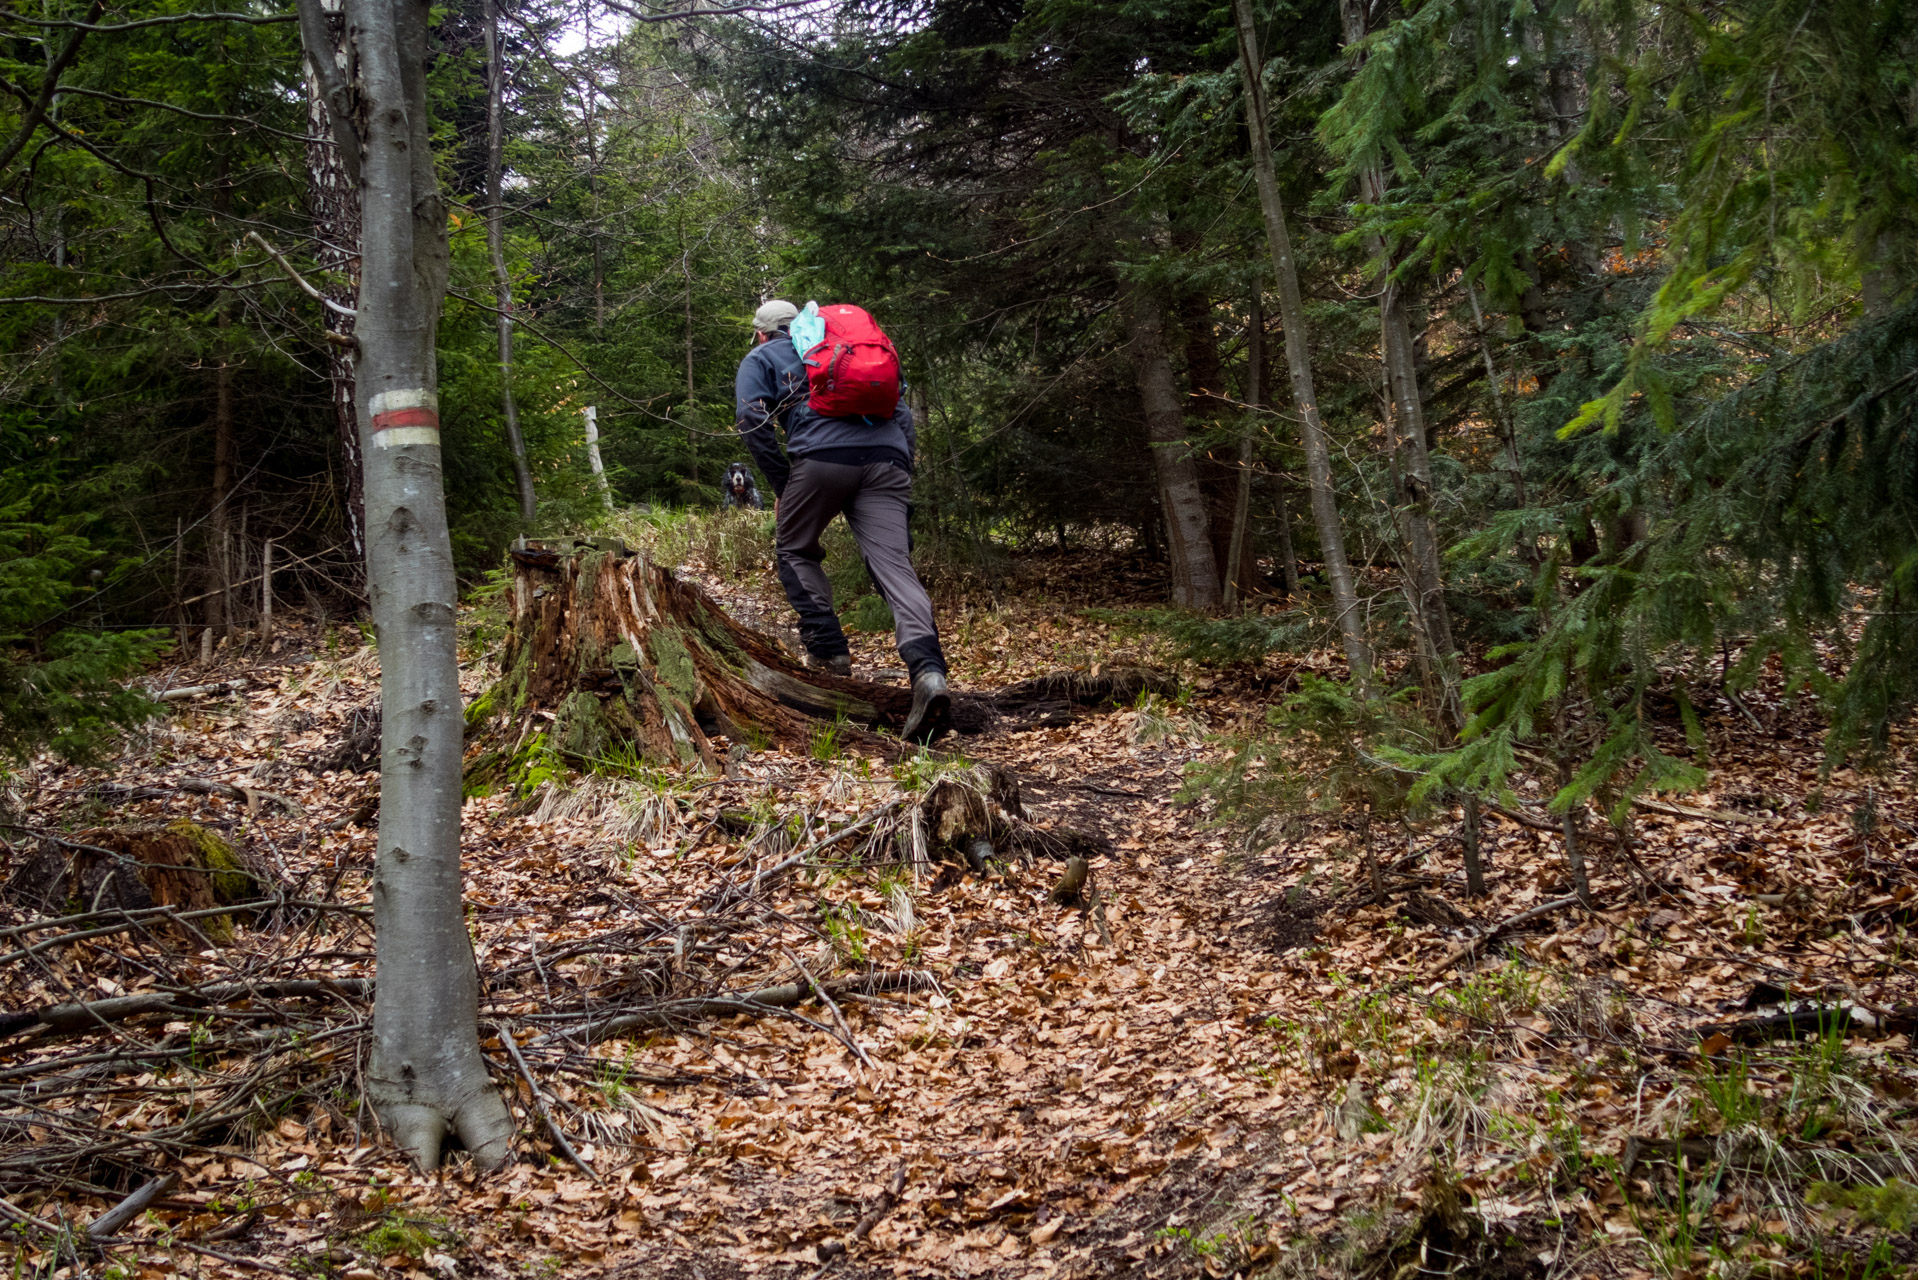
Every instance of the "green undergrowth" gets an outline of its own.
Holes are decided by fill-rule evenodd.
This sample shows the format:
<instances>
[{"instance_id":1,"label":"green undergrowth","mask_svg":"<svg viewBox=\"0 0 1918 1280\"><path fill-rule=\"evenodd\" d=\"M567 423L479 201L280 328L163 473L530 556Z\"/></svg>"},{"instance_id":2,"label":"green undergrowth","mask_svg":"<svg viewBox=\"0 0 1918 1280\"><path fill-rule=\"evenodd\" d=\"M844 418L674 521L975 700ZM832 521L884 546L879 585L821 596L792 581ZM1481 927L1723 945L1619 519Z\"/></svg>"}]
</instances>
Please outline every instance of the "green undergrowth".
<instances>
[{"instance_id":1,"label":"green undergrowth","mask_svg":"<svg viewBox=\"0 0 1918 1280\"><path fill-rule=\"evenodd\" d=\"M1393 1177L1427 1187L1426 1204L1407 1211L1392 1190L1353 1195L1330 1232L1302 1233L1286 1212L1244 1228L1231 1219L1184 1228L1179 1244L1230 1243L1250 1275L1399 1276L1418 1250L1447 1252L1434 1274L1499 1274L1499 1250L1517 1247L1566 1259L1604 1255L1663 1280L1744 1277L1874 1280L1908 1274L1918 1220L1910 1078L1901 1059L1831 1028L1823 1035L1651 1066L1627 999L1604 983L1515 951L1433 988L1374 987L1336 968L1334 943L1294 953L1294 963L1318 968L1326 994L1310 1005L1266 1017L1242 1067L1248 1076L1284 1089L1286 1078L1313 1083L1330 1098L1324 1126L1342 1145L1334 1159L1385 1144ZM1460 1170L1483 1170L1464 1184L1466 1221L1485 1224L1471 1201L1531 1205L1531 1217L1476 1237L1434 1221L1430 1192Z\"/></svg>"},{"instance_id":2,"label":"green undergrowth","mask_svg":"<svg viewBox=\"0 0 1918 1280\"><path fill-rule=\"evenodd\" d=\"M1203 664L1222 666L1256 661L1275 652L1304 652L1324 644L1328 634L1324 618L1300 607L1270 614L1250 613L1224 617L1211 617L1182 610L1159 608L1124 610L1086 610L1086 617L1111 625L1123 635L1160 637L1167 643L1173 657Z\"/></svg>"}]
</instances>

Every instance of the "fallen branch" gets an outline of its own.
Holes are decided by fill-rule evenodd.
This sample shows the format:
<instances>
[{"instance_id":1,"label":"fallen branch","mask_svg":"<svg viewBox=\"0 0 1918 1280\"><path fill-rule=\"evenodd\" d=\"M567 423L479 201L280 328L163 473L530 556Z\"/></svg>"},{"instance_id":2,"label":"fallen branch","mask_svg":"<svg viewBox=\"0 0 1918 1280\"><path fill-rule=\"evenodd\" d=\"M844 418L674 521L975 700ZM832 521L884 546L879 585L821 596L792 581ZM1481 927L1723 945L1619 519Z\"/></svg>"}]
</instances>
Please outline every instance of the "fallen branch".
<instances>
[{"instance_id":1,"label":"fallen branch","mask_svg":"<svg viewBox=\"0 0 1918 1280\"><path fill-rule=\"evenodd\" d=\"M54 1225L13 1204L4 1198L0 1198L0 1215L17 1224L32 1227L50 1233L57 1233L60 1229Z\"/></svg>"},{"instance_id":2,"label":"fallen branch","mask_svg":"<svg viewBox=\"0 0 1918 1280\"><path fill-rule=\"evenodd\" d=\"M116 1205L93 1220L86 1228L87 1237L94 1242L111 1237L121 1228L144 1211L178 1182L178 1174L171 1172L147 1181Z\"/></svg>"},{"instance_id":3,"label":"fallen branch","mask_svg":"<svg viewBox=\"0 0 1918 1280\"><path fill-rule=\"evenodd\" d=\"M260 898L259 899L183 912L169 906L133 910L114 908L40 920L0 929L0 936L16 938L48 929L67 926L107 917L117 917L116 923L42 939L20 950L0 955L0 965L17 962L44 948L125 931L146 922L184 921L225 914L290 907L332 912L371 918L371 911L342 904L302 899Z\"/></svg>"},{"instance_id":4,"label":"fallen branch","mask_svg":"<svg viewBox=\"0 0 1918 1280\"><path fill-rule=\"evenodd\" d=\"M816 1246L816 1256L823 1265L848 1252L849 1247L863 1242L891 1210L903 1192L906 1176L906 1166L902 1163L896 1170L888 1186L874 1200L845 1241L825 1241Z\"/></svg>"},{"instance_id":5,"label":"fallen branch","mask_svg":"<svg viewBox=\"0 0 1918 1280\"><path fill-rule=\"evenodd\" d=\"M564 1132L550 1114L538 1085L509 1030L502 1023L494 1023L495 1030L519 1070L529 1089L532 1104L558 1148L570 1161L598 1185L604 1185L602 1178L574 1149Z\"/></svg>"},{"instance_id":6,"label":"fallen branch","mask_svg":"<svg viewBox=\"0 0 1918 1280\"><path fill-rule=\"evenodd\" d=\"M787 983L748 993L671 1000L585 1024L551 1032L532 1041L535 1046L562 1039L582 1038L589 1044L642 1028L670 1028L705 1019L745 1012L790 1014L812 990L807 983ZM931 975L920 970L870 974L823 984L823 989L835 997L938 986ZM830 1035L833 1030L809 1019L798 1019Z\"/></svg>"},{"instance_id":7,"label":"fallen branch","mask_svg":"<svg viewBox=\"0 0 1918 1280\"><path fill-rule=\"evenodd\" d=\"M149 992L94 1001L45 1006L38 1009L0 1013L0 1038L25 1032L38 1037L85 1032L150 1013L202 1013L212 1006L243 998L324 998L347 999L372 993L372 979L344 979L282 980L253 983L226 983L178 992Z\"/></svg>"},{"instance_id":8,"label":"fallen branch","mask_svg":"<svg viewBox=\"0 0 1918 1280\"><path fill-rule=\"evenodd\" d=\"M1733 1043L1753 1045L1780 1039L1798 1039L1848 1033L1856 1022L1875 1024L1878 1020L1862 1009L1839 1005L1826 1005L1808 1002L1783 1011L1727 1024L1712 1025L1700 1029L1704 1035L1723 1034Z\"/></svg>"},{"instance_id":9,"label":"fallen branch","mask_svg":"<svg viewBox=\"0 0 1918 1280\"><path fill-rule=\"evenodd\" d=\"M1525 827L1563 837L1563 827L1558 819L1543 819L1521 811L1513 810L1491 802L1481 802L1484 811L1504 818Z\"/></svg>"},{"instance_id":10,"label":"fallen branch","mask_svg":"<svg viewBox=\"0 0 1918 1280\"><path fill-rule=\"evenodd\" d=\"M875 1065L865 1050L857 1042L839 1006L808 970L789 949L781 947L782 952L798 971L813 993L827 1008L831 1013L844 1041L868 1070L876 1070Z\"/></svg>"},{"instance_id":11,"label":"fallen branch","mask_svg":"<svg viewBox=\"0 0 1918 1280\"><path fill-rule=\"evenodd\" d=\"M241 686L240 682L232 681L222 681L213 683L172 688L151 695L156 701L167 702L186 700L238 691Z\"/></svg>"},{"instance_id":12,"label":"fallen branch","mask_svg":"<svg viewBox=\"0 0 1918 1280\"><path fill-rule=\"evenodd\" d=\"M757 893L761 885L826 848L838 843L861 831L869 829L882 818L899 807L904 801L895 800L883 805L829 836L815 841L769 868L755 874L737 896L749 898ZM732 886L722 886L715 896L715 905L722 905L734 899L728 891Z\"/></svg>"},{"instance_id":13,"label":"fallen branch","mask_svg":"<svg viewBox=\"0 0 1918 1280\"><path fill-rule=\"evenodd\" d=\"M249 817L256 817L264 804L271 803L277 805L290 816L298 819L306 817L305 808L285 795L261 789L238 786L206 778L186 777L174 782L139 784L101 783L88 789L89 794L101 797L117 797L124 801L161 798L174 793L201 794L246 803Z\"/></svg>"},{"instance_id":14,"label":"fallen branch","mask_svg":"<svg viewBox=\"0 0 1918 1280\"><path fill-rule=\"evenodd\" d=\"M1726 824L1762 824L1766 819L1751 815L1704 809L1643 798L1634 798L1631 802L1634 808L1667 816L1716 822Z\"/></svg>"},{"instance_id":15,"label":"fallen branch","mask_svg":"<svg viewBox=\"0 0 1918 1280\"><path fill-rule=\"evenodd\" d=\"M1575 895L1546 901L1520 912L1493 926L1490 930L1458 947L1425 972L1427 979L1439 976L1473 954L1477 949L1494 941L1503 934L1533 920L1580 904L1580 899Z\"/></svg>"}]
</instances>

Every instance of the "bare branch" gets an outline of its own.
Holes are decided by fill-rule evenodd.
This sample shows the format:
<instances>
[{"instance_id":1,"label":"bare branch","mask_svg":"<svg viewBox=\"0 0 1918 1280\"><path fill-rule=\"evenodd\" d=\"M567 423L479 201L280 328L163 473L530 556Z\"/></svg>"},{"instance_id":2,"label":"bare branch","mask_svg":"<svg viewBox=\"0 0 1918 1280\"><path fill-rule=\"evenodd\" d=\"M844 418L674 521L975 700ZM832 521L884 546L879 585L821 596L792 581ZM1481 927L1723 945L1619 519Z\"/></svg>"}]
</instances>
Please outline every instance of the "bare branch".
<instances>
[{"instance_id":1,"label":"bare branch","mask_svg":"<svg viewBox=\"0 0 1918 1280\"><path fill-rule=\"evenodd\" d=\"M221 21L255 25L270 25L297 21L295 14L260 15L218 12L194 12L159 16L114 24L98 24L90 20L83 21L37 18L8 11L4 16L6 20L47 28L70 29L83 34L92 32L109 33L202 21ZM90 19L104 9L104 4L96 4L90 14Z\"/></svg>"},{"instance_id":2,"label":"bare branch","mask_svg":"<svg viewBox=\"0 0 1918 1280\"><path fill-rule=\"evenodd\" d=\"M285 274L306 294L337 314L348 317L357 317L357 310L345 306L330 299L298 273L276 248L257 232L249 230L246 237L264 249Z\"/></svg>"},{"instance_id":3,"label":"bare branch","mask_svg":"<svg viewBox=\"0 0 1918 1280\"><path fill-rule=\"evenodd\" d=\"M29 103L14 138L0 152L0 174L14 160L46 118L59 86L59 77L75 58L87 32L83 29L74 31L60 51L48 64L38 96ZM105 7L105 0L92 0L87 16L89 21L98 17Z\"/></svg>"},{"instance_id":4,"label":"bare branch","mask_svg":"<svg viewBox=\"0 0 1918 1280\"><path fill-rule=\"evenodd\" d=\"M291 132L263 124L248 117L217 113L203 113L158 100L116 94L100 90L64 85L59 91L63 95L87 97L119 104L150 107L164 110L194 119L212 122L242 124L287 139L304 143L315 140L305 134Z\"/></svg>"},{"instance_id":5,"label":"bare branch","mask_svg":"<svg viewBox=\"0 0 1918 1280\"><path fill-rule=\"evenodd\" d=\"M723 7L657 12L632 7L614 0L603 0L607 8L641 22L654 23L712 16L724 16L748 13L774 13L813 6L818 0L787 0L783 3L759 4L743 4Z\"/></svg>"}]
</instances>

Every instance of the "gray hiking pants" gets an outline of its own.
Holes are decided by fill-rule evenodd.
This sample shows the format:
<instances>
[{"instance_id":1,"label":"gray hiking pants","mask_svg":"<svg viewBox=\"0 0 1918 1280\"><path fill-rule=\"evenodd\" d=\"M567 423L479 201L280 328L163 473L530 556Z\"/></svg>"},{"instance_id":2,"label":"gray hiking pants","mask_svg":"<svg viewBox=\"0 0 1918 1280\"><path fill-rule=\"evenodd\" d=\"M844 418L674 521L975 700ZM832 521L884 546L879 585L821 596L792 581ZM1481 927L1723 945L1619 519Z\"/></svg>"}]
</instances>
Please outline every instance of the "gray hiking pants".
<instances>
[{"instance_id":1,"label":"gray hiking pants","mask_svg":"<svg viewBox=\"0 0 1918 1280\"><path fill-rule=\"evenodd\" d=\"M908 521L911 475L891 462L855 466L796 457L778 504L776 544L777 575L799 617L801 638L810 654L824 659L850 652L833 604L832 587L823 568L822 534L833 518L844 513L876 589L894 614L898 650L912 677L927 669L946 670L929 597L910 563Z\"/></svg>"}]
</instances>

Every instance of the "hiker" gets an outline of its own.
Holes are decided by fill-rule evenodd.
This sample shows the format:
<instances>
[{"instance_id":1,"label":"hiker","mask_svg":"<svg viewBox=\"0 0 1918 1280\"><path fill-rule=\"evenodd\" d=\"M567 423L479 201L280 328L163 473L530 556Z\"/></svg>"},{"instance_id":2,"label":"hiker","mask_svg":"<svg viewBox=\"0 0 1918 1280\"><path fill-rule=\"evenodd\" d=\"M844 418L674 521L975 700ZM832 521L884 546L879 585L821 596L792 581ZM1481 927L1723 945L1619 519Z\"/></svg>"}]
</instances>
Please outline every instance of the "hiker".
<instances>
[{"instance_id":1,"label":"hiker","mask_svg":"<svg viewBox=\"0 0 1918 1280\"><path fill-rule=\"evenodd\" d=\"M740 363L736 381L736 427L775 494L777 573L796 613L809 667L846 677L852 672L849 647L833 605L832 588L823 568L822 533L835 515L845 514L877 591L894 613L898 652L912 680L913 699L901 736L912 741L928 740L942 726L949 708L947 669L928 596L909 559L908 512L916 431L911 409L901 396L889 416L828 416L814 409L808 368L790 336L800 312L790 301L771 300L760 306L753 317L754 345ZM817 308L808 305L807 319L817 323Z\"/></svg>"},{"instance_id":2,"label":"hiker","mask_svg":"<svg viewBox=\"0 0 1918 1280\"><path fill-rule=\"evenodd\" d=\"M764 504L749 467L745 463L735 462L728 466L722 487L722 509L744 509L763 510Z\"/></svg>"}]
</instances>

